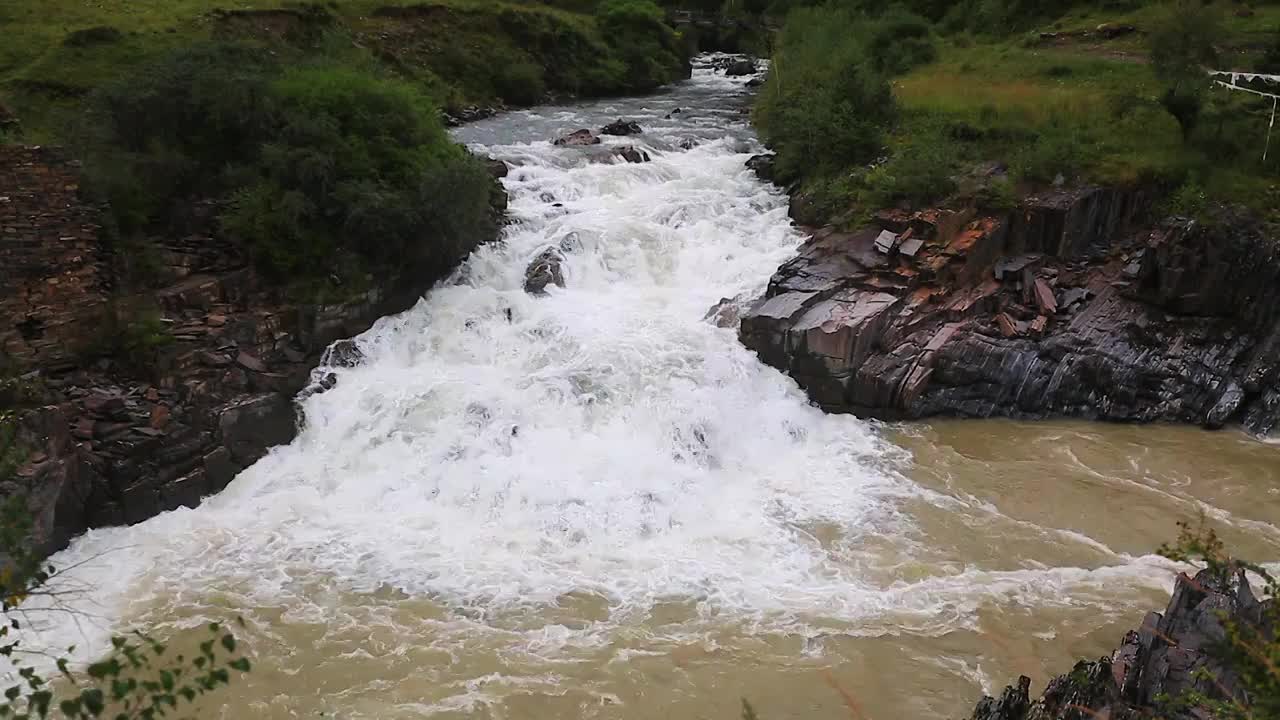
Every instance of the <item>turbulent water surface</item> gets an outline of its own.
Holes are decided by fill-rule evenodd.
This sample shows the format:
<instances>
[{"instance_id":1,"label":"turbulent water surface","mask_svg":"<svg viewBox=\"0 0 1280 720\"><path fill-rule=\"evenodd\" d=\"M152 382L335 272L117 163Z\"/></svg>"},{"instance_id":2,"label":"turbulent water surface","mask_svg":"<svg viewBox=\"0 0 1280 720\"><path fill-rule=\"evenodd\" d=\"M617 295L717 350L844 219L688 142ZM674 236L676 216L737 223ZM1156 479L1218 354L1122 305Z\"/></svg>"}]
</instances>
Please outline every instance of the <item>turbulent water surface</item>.
<instances>
[{"instance_id":1,"label":"turbulent water surface","mask_svg":"<svg viewBox=\"0 0 1280 720\"><path fill-rule=\"evenodd\" d=\"M89 615L76 624L52 615L40 637L91 654L110 633L142 625L179 638L205 620L243 614L256 671L206 709L220 717L737 718L744 697L766 718L944 718L961 716L980 693L1025 672L1042 681L1080 657L1105 653L1147 610L1163 604L1173 566L1150 553L1183 520L1204 512L1232 541L1265 561L1280 558L1280 449L1228 432L1063 423L968 422L886 426L818 412L789 379L764 365L703 316L722 297L751 298L799 242L778 191L757 181L742 165L757 145L742 113L745 79L727 79L702 65L690 82L653 97L510 114L462 129L459 138L509 162L513 222L503 241L476 252L459 273L402 316L386 319L358 339L368 358L360 367L338 370L338 386L304 401L305 429L197 510L174 511L135 527L91 532L54 560L89 591L73 603ZM639 138L606 138L606 144L638 144L654 158L649 164L609 161L607 148L556 148L551 138L622 117L638 121L647 132ZM567 239L566 287L535 298L521 291L524 267L541 249Z\"/></svg>"}]
</instances>

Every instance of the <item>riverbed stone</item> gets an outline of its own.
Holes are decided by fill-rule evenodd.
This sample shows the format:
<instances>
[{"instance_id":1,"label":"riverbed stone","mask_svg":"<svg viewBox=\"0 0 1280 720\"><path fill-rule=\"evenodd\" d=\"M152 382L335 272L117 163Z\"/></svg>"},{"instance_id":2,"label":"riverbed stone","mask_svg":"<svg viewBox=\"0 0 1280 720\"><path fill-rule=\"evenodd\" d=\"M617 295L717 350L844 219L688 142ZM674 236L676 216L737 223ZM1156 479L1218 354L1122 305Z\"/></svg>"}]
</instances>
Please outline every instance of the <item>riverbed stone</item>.
<instances>
[{"instance_id":1,"label":"riverbed stone","mask_svg":"<svg viewBox=\"0 0 1280 720\"><path fill-rule=\"evenodd\" d=\"M528 293L534 295L541 295L546 293L546 287L553 284L564 288L565 284L562 267L565 258L557 247L548 247L543 250L531 261L526 270L524 284L524 290Z\"/></svg>"},{"instance_id":2,"label":"riverbed stone","mask_svg":"<svg viewBox=\"0 0 1280 720\"><path fill-rule=\"evenodd\" d=\"M614 154L629 163L641 163L650 162L651 159L648 153L632 145L625 145L612 150Z\"/></svg>"},{"instance_id":3,"label":"riverbed stone","mask_svg":"<svg viewBox=\"0 0 1280 720\"><path fill-rule=\"evenodd\" d=\"M589 129L581 129L570 133L555 140L554 144L558 146L567 146L571 147L595 145L602 142L600 138L592 133Z\"/></svg>"},{"instance_id":4,"label":"riverbed stone","mask_svg":"<svg viewBox=\"0 0 1280 720\"><path fill-rule=\"evenodd\" d=\"M600 134L604 135L627 136L641 134L644 130L637 122L623 119L619 119L606 125L600 130Z\"/></svg>"},{"instance_id":5,"label":"riverbed stone","mask_svg":"<svg viewBox=\"0 0 1280 720\"><path fill-rule=\"evenodd\" d=\"M1111 720L1136 720L1155 716L1175 720L1202 720L1205 716L1193 708L1179 710L1164 703L1163 697L1177 699L1192 691L1218 701L1241 702L1246 697L1239 677L1231 666L1223 663L1215 650L1226 637L1225 622L1257 628L1264 634L1275 632L1242 571L1221 573L1203 569L1193 578L1180 573L1164 614L1150 612L1139 629L1125 634L1118 648L1108 657L1078 662L1069 673L1051 679L1038 699L1029 701L1029 679L1023 675L1014 686L1007 686L998 700L987 696L977 703L970 720L1078 720L1102 717Z\"/></svg>"},{"instance_id":6,"label":"riverbed stone","mask_svg":"<svg viewBox=\"0 0 1280 720\"><path fill-rule=\"evenodd\" d=\"M224 444L235 460L243 465L248 465L259 459L273 446L290 443L297 431L297 420L292 402L288 397L278 393L269 393L244 400L224 409L219 416L219 428Z\"/></svg>"},{"instance_id":7,"label":"riverbed stone","mask_svg":"<svg viewBox=\"0 0 1280 720\"><path fill-rule=\"evenodd\" d=\"M1258 434L1280 425L1280 264L1253 261L1270 242L1261 223L1236 216L1208 225L1176 219L1143 229L1139 224L1148 205L1142 192L1087 188L1032 197L1006 216L929 209L878 213L872 226L851 234L820 228L772 278L763 299L742 315L740 340L769 364L790 373L824 409L886 419L950 416L1035 418L1069 416L1118 421L1195 423L1214 428L1237 422ZM797 301L796 291L817 293L803 298L806 308L886 294L896 299L870 326L856 328L833 316L817 325L797 314L779 315L776 302ZM810 341L851 332L863 350ZM920 244L906 254L904 236Z\"/></svg>"}]
</instances>

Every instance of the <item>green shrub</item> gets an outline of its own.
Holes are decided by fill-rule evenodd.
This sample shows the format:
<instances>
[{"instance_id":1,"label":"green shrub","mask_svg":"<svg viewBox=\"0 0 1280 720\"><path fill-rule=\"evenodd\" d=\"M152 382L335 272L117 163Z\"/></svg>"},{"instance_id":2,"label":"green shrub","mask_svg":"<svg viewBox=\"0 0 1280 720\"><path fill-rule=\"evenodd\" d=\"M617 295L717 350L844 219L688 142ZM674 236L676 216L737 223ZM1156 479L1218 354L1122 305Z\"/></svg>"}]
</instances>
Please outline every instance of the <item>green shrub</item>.
<instances>
[{"instance_id":1,"label":"green shrub","mask_svg":"<svg viewBox=\"0 0 1280 720\"><path fill-rule=\"evenodd\" d=\"M1194 180L1189 179L1180 186L1166 199L1161 208L1165 214L1190 218L1198 218L1202 216L1208 205L1208 198L1202 186Z\"/></svg>"},{"instance_id":2,"label":"green shrub","mask_svg":"<svg viewBox=\"0 0 1280 720\"><path fill-rule=\"evenodd\" d=\"M1073 128L1050 128L1041 133L1038 140L1021 146L1014 156L1011 165L1016 175L1021 179L1037 183L1056 183L1060 178L1064 181L1072 181L1083 167L1084 144L1078 131Z\"/></svg>"},{"instance_id":3,"label":"green shrub","mask_svg":"<svg viewBox=\"0 0 1280 720\"><path fill-rule=\"evenodd\" d=\"M262 139L269 134L274 122L267 96L270 57L262 51L239 45L209 44L183 49L107 84L88 100L88 118L77 141L81 144L91 187L109 199L114 217L123 232L132 232L168 218L174 199L197 194L217 194L237 168L253 162Z\"/></svg>"},{"instance_id":4,"label":"green shrub","mask_svg":"<svg viewBox=\"0 0 1280 720\"><path fill-rule=\"evenodd\" d=\"M1203 66L1215 66L1217 58L1215 43L1221 32L1221 20L1218 7L1197 0L1172 0L1163 6L1152 25L1149 36L1150 56L1155 73L1165 87L1160 96L1160 103L1179 124L1185 140L1189 140L1198 122L1208 84L1205 80Z\"/></svg>"},{"instance_id":5,"label":"green shrub","mask_svg":"<svg viewBox=\"0 0 1280 720\"><path fill-rule=\"evenodd\" d=\"M525 61L513 63L502 68L496 75L494 81L495 90L505 102L520 106L529 106L541 101L546 92L543 69L532 62Z\"/></svg>"},{"instance_id":6,"label":"green shrub","mask_svg":"<svg viewBox=\"0 0 1280 720\"><path fill-rule=\"evenodd\" d=\"M89 358L111 358L126 372L141 377L151 377L156 370L160 352L175 341L158 307L128 299L113 298L108 301L95 336L87 339L79 351Z\"/></svg>"},{"instance_id":7,"label":"green shrub","mask_svg":"<svg viewBox=\"0 0 1280 720\"><path fill-rule=\"evenodd\" d=\"M956 190L956 183L953 178L956 168L956 155L953 144L940 135L925 135L911 139L897 150L890 159L867 174L866 183L868 190L867 200L874 206L880 207L905 203L912 206L921 206L943 198Z\"/></svg>"},{"instance_id":8,"label":"green shrub","mask_svg":"<svg viewBox=\"0 0 1280 720\"><path fill-rule=\"evenodd\" d=\"M686 65L682 44L678 41L673 30L665 23L662 9L649 0L605 0L597 7L596 18L602 33L625 67L624 80L626 86L636 90L651 90L678 78Z\"/></svg>"},{"instance_id":9,"label":"green shrub","mask_svg":"<svg viewBox=\"0 0 1280 720\"><path fill-rule=\"evenodd\" d=\"M270 85L280 124L272 141L262 147L258 181L240 190L223 222L228 231L246 241L263 269L282 278L338 272L343 266L335 255L349 252L374 266L441 267L454 261L462 242L458 223L441 219L465 209L465 223L479 233L492 227L487 214L488 187L470 182L451 188L440 180L476 176L478 164L448 140L430 101L408 83L347 68L321 67L292 70ZM423 193L430 186L438 192Z\"/></svg>"},{"instance_id":10,"label":"green shrub","mask_svg":"<svg viewBox=\"0 0 1280 720\"><path fill-rule=\"evenodd\" d=\"M451 141L441 125L435 103L414 84L387 76L353 59L302 62L290 69L255 49L234 45L212 45L184 50L143 69L135 81L114 83L95 96L93 117L99 121L87 141L91 183L108 195L123 234L171 222L168 210L200 197L224 201L219 218L223 230L246 244L261 271L296 286L315 286L310 280L335 278L346 286L377 266L442 271L459 258L460 249L494 231L487 203L492 183L479 163ZM542 93L535 81L536 67L516 68L522 91Z\"/></svg>"},{"instance_id":11,"label":"green shrub","mask_svg":"<svg viewBox=\"0 0 1280 720\"><path fill-rule=\"evenodd\" d=\"M777 152L776 171L780 182L790 182L801 175L835 171L869 162L882 150L885 128L896 113L889 84L870 59L863 17L849 11L829 8L806 8L791 12L778 40L773 67L756 103L755 117L763 138Z\"/></svg>"},{"instance_id":12,"label":"green shrub","mask_svg":"<svg viewBox=\"0 0 1280 720\"><path fill-rule=\"evenodd\" d=\"M923 17L903 9L899 6L894 6L873 23L868 44L868 52L878 71L892 75L903 73L914 67L931 62L936 58L937 52L932 40L929 22Z\"/></svg>"}]
</instances>

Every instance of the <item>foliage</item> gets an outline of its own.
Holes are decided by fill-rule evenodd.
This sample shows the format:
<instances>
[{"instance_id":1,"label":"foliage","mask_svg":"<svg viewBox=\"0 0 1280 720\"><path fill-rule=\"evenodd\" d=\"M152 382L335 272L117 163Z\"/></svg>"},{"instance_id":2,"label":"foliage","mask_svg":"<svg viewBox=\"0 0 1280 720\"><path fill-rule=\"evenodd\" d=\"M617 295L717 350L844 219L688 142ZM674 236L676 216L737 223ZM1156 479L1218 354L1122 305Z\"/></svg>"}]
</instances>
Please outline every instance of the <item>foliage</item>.
<instances>
[{"instance_id":1,"label":"foliage","mask_svg":"<svg viewBox=\"0 0 1280 720\"><path fill-rule=\"evenodd\" d=\"M117 361L126 371L145 376L151 374L155 367L158 354L161 350L172 343L173 339L159 309L129 299L111 298L103 314L96 336L90 339L84 349L85 354L92 357L108 357Z\"/></svg>"},{"instance_id":2,"label":"foliage","mask_svg":"<svg viewBox=\"0 0 1280 720\"><path fill-rule=\"evenodd\" d=\"M892 75L900 74L917 66L933 61L936 57L937 52L932 40L932 29L925 18L895 5L872 24L867 50L877 70Z\"/></svg>"},{"instance_id":3,"label":"foliage","mask_svg":"<svg viewBox=\"0 0 1280 720\"><path fill-rule=\"evenodd\" d=\"M755 118L762 135L777 154L776 174L783 183L808 173L818 174L869 162L881 151L885 129L894 116L895 108L889 85L870 57L864 18L848 11L825 7L794 10L779 37L771 71L756 103Z\"/></svg>"},{"instance_id":4,"label":"foliage","mask_svg":"<svg viewBox=\"0 0 1280 720\"><path fill-rule=\"evenodd\" d=\"M870 171L866 178L869 204L875 208L905 203L911 206L919 206L942 198L955 191L957 186L953 177L957 163L954 143L933 128L906 140L897 147L889 160Z\"/></svg>"},{"instance_id":5,"label":"foliage","mask_svg":"<svg viewBox=\"0 0 1280 720\"><path fill-rule=\"evenodd\" d=\"M224 220L226 227L254 248L261 267L283 278L298 275L308 276L328 270L335 253L347 250L372 265L404 264L413 267L441 267L456 260L457 250L468 236L433 236L431 232L460 225L443 219L458 207L454 200L467 201L466 193L487 200L487 189L464 184L448 193L423 193L423 188L436 173L452 176L477 165L447 138L427 98L408 83L337 66L291 70L272 84L269 91L277 112L277 130L262 148L257 181L240 190ZM480 233L488 225L484 210L469 217Z\"/></svg>"},{"instance_id":6,"label":"foliage","mask_svg":"<svg viewBox=\"0 0 1280 720\"><path fill-rule=\"evenodd\" d=\"M90 183L109 198L122 232L128 234L175 221L170 212L192 197L225 201L219 216L223 229L246 243L261 271L302 288L331 277L350 287L368 268L393 266L436 272L459 260L461 251L494 230L487 204L490 189L482 166L447 138L432 100L413 84L350 60L304 63L286 70L257 47L222 43L183 49L142 68L133 78L112 83L93 96L92 130L83 141Z\"/></svg>"},{"instance_id":7,"label":"foliage","mask_svg":"<svg viewBox=\"0 0 1280 720\"><path fill-rule=\"evenodd\" d=\"M1149 35L1150 57L1157 76L1164 85L1164 90L1160 97L1160 103L1178 122L1185 139L1189 139L1197 124L1209 84L1202 69L1216 64L1217 54L1214 44L1221 33L1221 21L1217 7L1199 0L1171 0L1156 18Z\"/></svg>"},{"instance_id":8,"label":"foliage","mask_svg":"<svg viewBox=\"0 0 1280 720\"><path fill-rule=\"evenodd\" d=\"M6 561L0 575L0 653L17 671L18 681L6 689L0 705L0 716L17 719L58 718L85 720L104 717L145 720L172 715L201 696L231 682L233 672L250 672L251 661L239 652L235 636L218 624L208 625L209 636L193 657L170 652L164 644L138 632L133 639L114 637L107 655L80 671L73 669L67 657L57 657L54 663L60 677L46 677L26 662L29 654L21 647L22 620L29 611L23 604L37 597L56 598L62 592L49 585L57 571L27 549L31 522L29 511L20 497L12 496L0 506L0 552Z\"/></svg>"},{"instance_id":9,"label":"foliage","mask_svg":"<svg viewBox=\"0 0 1280 720\"><path fill-rule=\"evenodd\" d=\"M623 80L626 85L637 90L652 90L676 78L676 72L684 66L683 49L671 28L666 25L662 9L649 0L603 0L596 9L596 18L602 33L625 67Z\"/></svg>"},{"instance_id":10,"label":"foliage","mask_svg":"<svg viewBox=\"0 0 1280 720\"><path fill-rule=\"evenodd\" d=\"M1166 200L1162 208L1163 212L1168 215L1191 218L1197 218L1203 215L1208 206L1208 198L1202 186L1193 180L1189 179L1172 192Z\"/></svg>"},{"instance_id":11,"label":"foliage","mask_svg":"<svg viewBox=\"0 0 1280 720\"><path fill-rule=\"evenodd\" d=\"M1180 532L1177 543L1160 547L1160 554L1177 561L1202 564L1223 585L1230 583L1239 572L1251 573L1263 580L1263 616L1260 623L1238 622L1221 614L1226 633L1225 643L1217 649L1220 660L1239 677L1248 703L1213 698L1198 692L1189 692L1184 697L1172 699L1180 706L1208 712L1208 716L1225 720L1261 720L1280 717L1280 636L1275 632L1280 626L1280 581L1258 565L1232 557L1227 552L1223 543L1201 517L1199 526L1194 531L1188 523L1179 523ZM1202 678L1216 683L1208 668L1199 670Z\"/></svg>"},{"instance_id":12,"label":"foliage","mask_svg":"<svg viewBox=\"0 0 1280 720\"><path fill-rule=\"evenodd\" d=\"M645 90L683 76L687 46L674 43L645 63L627 61L622 55L671 34L671 30L650 25L638 38L607 35L596 16L597 0L508 1L500 0L334 0L321 4L271 0L253 5L260 11L284 7L292 21L270 32L260 24L219 11L228 6L215 0L177 0L137 3L85 3L78 0L44 0L0 9L0 23L7 31L0 47L0 100L23 119L21 140L34 143L67 144L69 131L84 112L85 97L150 65L174 50L209 44L211 40L255 44L276 61L289 65L327 61L366 67L371 65L421 86L444 109L455 111L471 105L524 104L541 101L545 93L597 96Z\"/></svg>"},{"instance_id":13,"label":"foliage","mask_svg":"<svg viewBox=\"0 0 1280 720\"><path fill-rule=\"evenodd\" d=\"M274 122L267 96L270 59L262 50L238 44L208 43L181 49L105 85L88 100L89 115L78 140L86 160L86 170L92 184L111 202L112 213L122 233L136 232L157 221L165 221L174 209L172 200L198 194L218 194L245 165L253 162L263 138L271 133Z\"/></svg>"},{"instance_id":14,"label":"foliage","mask_svg":"<svg viewBox=\"0 0 1280 720\"><path fill-rule=\"evenodd\" d=\"M1274 39L1267 49L1265 53L1259 61L1255 68L1257 72L1269 74L1280 74L1280 27L1274 31Z\"/></svg>"}]
</instances>

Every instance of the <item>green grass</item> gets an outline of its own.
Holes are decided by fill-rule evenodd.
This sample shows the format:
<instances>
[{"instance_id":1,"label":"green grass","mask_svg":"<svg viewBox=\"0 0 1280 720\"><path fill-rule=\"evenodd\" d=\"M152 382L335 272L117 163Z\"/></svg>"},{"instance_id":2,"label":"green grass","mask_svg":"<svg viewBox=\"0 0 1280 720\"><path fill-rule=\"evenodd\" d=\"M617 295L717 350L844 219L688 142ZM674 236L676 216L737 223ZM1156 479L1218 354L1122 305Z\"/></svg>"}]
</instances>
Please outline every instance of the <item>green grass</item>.
<instances>
[{"instance_id":1,"label":"green grass","mask_svg":"<svg viewBox=\"0 0 1280 720\"><path fill-rule=\"evenodd\" d=\"M1214 199L1237 199L1253 204L1263 201L1280 176L1274 154L1263 167L1260 156L1266 135L1269 105L1252 96L1220 89L1211 93L1212 112L1192 144L1184 143L1175 120L1156 103L1161 87L1148 64L1066 48L1027 48L1014 41L996 44L944 48L938 62L918 69L895 82L895 96L909 116L967 122L1015 138L1007 142L979 143L975 150L998 154L1014 152L1022 134L1033 133L1051 137L1067 132L1077 137L1080 172L1084 180L1113 183L1133 183L1151 179L1177 181L1186 173L1196 174Z\"/></svg>"},{"instance_id":2,"label":"green grass","mask_svg":"<svg viewBox=\"0 0 1280 720\"><path fill-rule=\"evenodd\" d=\"M421 83L445 108L494 103L538 87L537 76L545 72L545 89L570 94L602 94L629 91L622 63L592 15L545 3L488 0L330 0L321 7L333 20L325 25L325 33L367 49L405 77ZM302 9L304 4L281 0L45 0L0 4L0 25L5 28L0 48L0 103L15 111L22 123L25 142L50 143L63 139L77 115L79 99L109 80L175 48L215 37L257 40L268 43L292 42L273 21L255 22L221 20L219 11ZM77 46L66 43L69 34L98 26L120 31L116 41ZM419 13L397 17L377 12L386 7L421 6ZM569 2L590 11L594 2Z\"/></svg>"},{"instance_id":3,"label":"green grass","mask_svg":"<svg viewBox=\"0 0 1280 720\"><path fill-rule=\"evenodd\" d=\"M1061 179L1068 184L1142 185L1161 192L1201 190L1209 201L1244 204L1280 222L1280 136L1272 138L1273 149L1265 164L1261 159L1271 108L1270 100L1224 89L1210 90L1200 121L1188 140L1160 100L1166 89L1149 63L1146 30L1156 28L1161 8L1155 3L1130 3L1138 8L1121 12L1100 10L1104 3L1086 3L1054 19L1012 23L1024 30L1002 37L968 33L948 33L935 25L936 59L891 79L896 115L885 129L885 161L873 163L871 155L837 169L801 159L799 179L818 214L857 222L869 212L888 205L922 205L952 198L996 206ZM1280 4L1254 6L1252 14L1237 12L1241 5L1218 0L1223 33L1218 42L1222 69L1252 70L1267 48L1280 40ZM1092 30L1103 24L1133 24L1139 32L1110 40L1070 35L1073 31ZM1009 183L992 184L982 179L994 163L1007 166ZM792 132L802 132L807 124L802 116L792 121ZM761 119L771 86L767 85L756 116ZM1044 31L1067 34L1056 38L1041 38ZM863 23L884 22L872 14ZM778 147L780 161L789 153Z\"/></svg>"}]
</instances>

